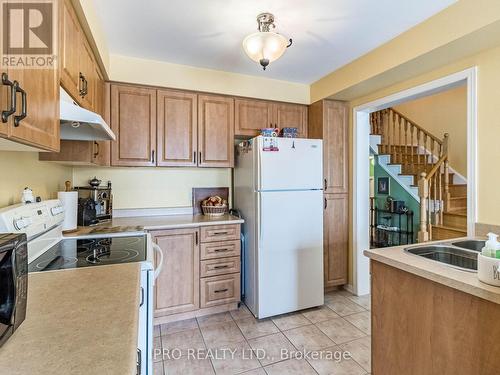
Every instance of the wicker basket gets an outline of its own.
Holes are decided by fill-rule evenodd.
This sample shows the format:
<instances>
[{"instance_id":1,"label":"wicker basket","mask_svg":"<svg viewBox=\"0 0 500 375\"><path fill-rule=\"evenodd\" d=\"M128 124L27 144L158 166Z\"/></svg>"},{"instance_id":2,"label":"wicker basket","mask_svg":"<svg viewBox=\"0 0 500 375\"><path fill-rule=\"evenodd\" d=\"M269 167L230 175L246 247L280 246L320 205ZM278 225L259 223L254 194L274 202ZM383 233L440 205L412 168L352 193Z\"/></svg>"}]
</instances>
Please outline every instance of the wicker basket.
<instances>
[{"instance_id":1,"label":"wicker basket","mask_svg":"<svg viewBox=\"0 0 500 375\"><path fill-rule=\"evenodd\" d=\"M209 216L215 217L222 216L226 213L228 207L227 205L217 206L205 206L201 205L202 209L204 215Z\"/></svg>"}]
</instances>

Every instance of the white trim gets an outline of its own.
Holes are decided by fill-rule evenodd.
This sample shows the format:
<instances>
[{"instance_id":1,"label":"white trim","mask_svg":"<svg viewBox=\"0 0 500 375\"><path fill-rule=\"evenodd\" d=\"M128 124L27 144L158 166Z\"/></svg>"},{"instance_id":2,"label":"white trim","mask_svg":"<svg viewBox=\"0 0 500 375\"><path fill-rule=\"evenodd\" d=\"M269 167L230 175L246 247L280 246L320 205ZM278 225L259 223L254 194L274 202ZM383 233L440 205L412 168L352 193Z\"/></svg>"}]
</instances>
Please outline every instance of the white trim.
<instances>
[{"instance_id":1,"label":"white trim","mask_svg":"<svg viewBox=\"0 0 500 375\"><path fill-rule=\"evenodd\" d=\"M193 215L193 207L173 207L171 208L143 208L121 209L113 209L113 218L127 217L148 216L159 216L182 215Z\"/></svg>"},{"instance_id":2,"label":"white trim","mask_svg":"<svg viewBox=\"0 0 500 375\"><path fill-rule=\"evenodd\" d=\"M353 108L353 213L352 217L353 237L353 292L358 295L366 294L370 287L369 282L369 268L368 259L363 255L363 251L368 248L369 237L368 224L369 218L367 214L369 210L368 192L366 190L369 185L369 174L366 169L369 133L366 129L369 121L369 113L390 107L406 101L415 99L452 88L466 82L467 86L467 157L468 161L467 180L467 219L468 236L474 236L474 226L477 216L477 86L476 78L477 68L473 67L435 80L358 106Z\"/></svg>"}]
</instances>

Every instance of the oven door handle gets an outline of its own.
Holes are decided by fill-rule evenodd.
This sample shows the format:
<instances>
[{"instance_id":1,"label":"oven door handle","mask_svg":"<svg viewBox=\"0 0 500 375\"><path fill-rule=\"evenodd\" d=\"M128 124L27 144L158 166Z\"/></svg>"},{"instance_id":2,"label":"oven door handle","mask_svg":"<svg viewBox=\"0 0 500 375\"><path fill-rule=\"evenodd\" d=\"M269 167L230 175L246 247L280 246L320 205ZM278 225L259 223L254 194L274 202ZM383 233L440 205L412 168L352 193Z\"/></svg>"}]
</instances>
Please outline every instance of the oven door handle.
<instances>
[{"instance_id":1,"label":"oven door handle","mask_svg":"<svg viewBox=\"0 0 500 375\"><path fill-rule=\"evenodd\" d=\"M156 280L162 269L163 265L163 253L160 247L155 243L153 243L153 248L155 252L159 255L159 260L155 268L154 273L154 279Z\"/></svg>"}]
</instances>

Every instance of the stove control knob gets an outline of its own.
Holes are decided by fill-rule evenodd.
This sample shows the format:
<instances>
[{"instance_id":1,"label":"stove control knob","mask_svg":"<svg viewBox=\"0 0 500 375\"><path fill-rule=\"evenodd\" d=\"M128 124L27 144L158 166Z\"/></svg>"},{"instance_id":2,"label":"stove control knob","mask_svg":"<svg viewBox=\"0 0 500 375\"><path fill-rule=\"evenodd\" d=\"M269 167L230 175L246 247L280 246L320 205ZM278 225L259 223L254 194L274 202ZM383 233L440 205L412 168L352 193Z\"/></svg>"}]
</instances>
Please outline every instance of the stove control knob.
<instances>
[{"instance_id":1,"label":"stove control knob","mask_svg":"<svg viewBox=\"0 0 500 375\"><path fill-rule=\"evenodd\" d=\"M32 219L29 217L23 217L25 218L15 219L14 222L14 227L18 230L20 230L27 227L32 224Z\"/></svg>"},{"instance_id":2,"label":"stove control knob","mask_svg":"<svg viewBox=\"0 0 500 375\"><path fill-rule=\"evenodd\" d=\"M60 206L56 206L52 208L51 207L51 212L52 216L55 216L59 214L64 212L64 207Z\"/></svg>"}]
</instances>

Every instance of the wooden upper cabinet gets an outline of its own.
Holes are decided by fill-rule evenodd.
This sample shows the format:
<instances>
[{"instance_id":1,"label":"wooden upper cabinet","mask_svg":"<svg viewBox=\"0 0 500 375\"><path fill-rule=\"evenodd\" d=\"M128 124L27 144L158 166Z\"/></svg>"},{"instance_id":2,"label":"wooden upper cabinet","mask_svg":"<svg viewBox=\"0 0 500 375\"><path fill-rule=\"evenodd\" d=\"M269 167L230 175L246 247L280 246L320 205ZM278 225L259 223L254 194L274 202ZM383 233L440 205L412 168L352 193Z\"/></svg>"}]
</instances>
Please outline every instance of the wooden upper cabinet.
<instances>
[{"instance_id":1,"label":"wooden upper cabinet","mask_svg":"<svg viewBox=\"0 0 500 375\"><path fill-rule=\"evenodd\" d=\"M307 106L298 104L276 103L274 106L274 110L275 126L281 129L288 127L294 127L298 128L298 138L307 138Z\"/></svg>"},{"instance_id":2,"label":"wooden upper cabinet","mask_svg":"<svg viewBox=\"0 0 500 375\"><path fill-rule=\"evenodd\" d=\"M199 154L198 161L198 166L203 167L234 167L234 99L229 97L213 95L198 95L198 150Z\"/></svg>"},{"instance_id":3,"label":"wooden upper cabinet","mask_svg":"<svg viewBox=\"0 0 500 375\"><path fill-rule=\"evenodd\" d=\"M157 95L157 142L158 158L157 165L162 166L196 166L197 152L197 94L171 90L158 90Z\"/></svg>"},{"instance_id":4,"label":"wooden upper cabinet","mask_svg":"<svg viewBox=\"0 0 500 375\"><path fill-rule=\"evenodd\" d=\"M10 87L5 85L0 85L0 114L4 111L6 111L10 109ZM9 131L9 124L5 123L0 120L0 136L5 137L8 135ZM4 73L8 74L7 70L5 69L0 71L0 75Z\"/></svg>"},{"instance_id":5,"label":"wooden upper cabinet","mask_svg":"<svg viewBox=\"0 0 500 375\"><path fill-rule=\"evenodd\" d=\"M346 284L347 282L348 256L348 194L326 194L324 197L325 201L324 218L324 268L325 287L329 287Z\"/></svg>"},{"instance_id":6,"label":"wooden upper cabinet","mask_svg":"<svg viewBox=\"0 0 500 375\"><path fill-rule=\"evenodd\" d=\"M128 85L113 84L111 87L111 127L117 139L111 143L111 166L156 166L156 90L152 89Z\"/></svg>"},{"instance_id":7,"label":"wooden upper cabinet","mask_svg":"<svg viewBox=\"0 0 500 375\"><path fill-rule=\"evenodd\" d=\"M95 97L96 75L96 64L94 63L93 52L90 47L86 40L84 35L82 35L81 45L80 62L80 73L82 78L82 82L81 84L84 91L81 96L80 102L82 106L90 110L94 111L95 100L94 95Z\"/></svg>"},{"instance_id":8,"label":"wooden upper cabinet","mask_svg":"<svg viewBox=\"0 0 500 375\"><path fill-rule=\"evenodd\" d=\"M199 257L198 228L193 229L184 229L157 231L151 232L154 242L160 247L163 254L163 267L161 272L155 283L154 313L156 317L195 310L200 307L199 292L200 283L199 276Z\"/></svg>"},{"instance_id":9,"label":"wooden upper cabinet","mask_svg":"<svg viewBox=\"0 0 500 375\"><path fill-rule=\"evenodd\" d=\"M259 135L262 128L274 127L273 106L273 102L259 100L245 99L235 99L235 136L255 136Z\"/></svg>"},{"instance_id":10,"label":"wooden upper cabinet","mask_svg":"<svg viewBox=\"0 0 500 375\"><path fill-rule=\"evenodd\" d=\"M61 84L70 95L75 99L80 98L80 81L79 77L80 69L80 56L81 52L80 48L82 37L78 20L73 8L69 0L61 0L60 18L61 20L59 24L60 30L60 39L59 60L60 78Z\"/></svg>"},{"instance_id":11,"label":"wooden upper cabinet","mask_svg":"<svg viewBox=\"0 0 500 375\"><path fill-rule=\"evenodd\" d=\"M324 152L324 177L326 180L326 189L325 193L348 193L348 118L347 105L342 102L324 100L323 146Z\"/></svg>"}]
</instances>

